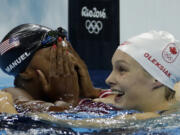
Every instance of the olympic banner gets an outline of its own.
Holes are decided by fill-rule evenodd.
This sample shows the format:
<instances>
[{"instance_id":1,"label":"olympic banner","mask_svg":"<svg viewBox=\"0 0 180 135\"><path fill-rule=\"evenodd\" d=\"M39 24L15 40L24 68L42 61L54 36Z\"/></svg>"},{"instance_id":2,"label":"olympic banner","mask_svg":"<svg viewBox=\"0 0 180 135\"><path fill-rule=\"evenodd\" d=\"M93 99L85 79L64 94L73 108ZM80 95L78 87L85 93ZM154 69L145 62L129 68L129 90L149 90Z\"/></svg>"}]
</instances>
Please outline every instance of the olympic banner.
<instances>
[{"instance_id":1,"label":"olympic banner","mask_svg":"<svg viewBox=\"0 0 180 135\"><path fill-rule=\"evenodd\" d=\"M110 69L111 67L111 59L112 55L117 47L119 43L119 0L69 0L69 29L68 27L69 33L69 38L73 46L78 53L88 66L89 69Z\"/></svg>"}]
</instances>

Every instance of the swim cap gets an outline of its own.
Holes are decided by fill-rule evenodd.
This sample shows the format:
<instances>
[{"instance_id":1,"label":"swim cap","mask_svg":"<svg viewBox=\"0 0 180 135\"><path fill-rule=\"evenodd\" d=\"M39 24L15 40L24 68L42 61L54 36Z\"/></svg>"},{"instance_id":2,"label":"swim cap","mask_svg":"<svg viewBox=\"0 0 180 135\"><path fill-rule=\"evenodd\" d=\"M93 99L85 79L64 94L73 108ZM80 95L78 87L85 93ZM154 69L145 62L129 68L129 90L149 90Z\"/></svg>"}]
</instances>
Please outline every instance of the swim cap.
<instances>
[{"instance_id":1,"label":"swim cap","mask_svg":"<svg viewBox=\"0 0 180 135\"><path fill-rule=\"evenodd\" d=\"M119 49L126 53L136 60L142 67L156 79L163 84L173 90L174 90L174 84L179 81L180 81L180 74L179 70L180 62L180 55L179 57L180 49L180 43L176 40L175 39L173 35L167 32L163 31L159 31L159 32L155 31L151 31L151 32L144 33L129 39L120 45L118 48Z\"/></svg>"},{"instance_id":2,"label":"swim cap","mask_svg":"<svg viewBox=\"0 0 180 135\"><path fill-rule=\"evenodd\" d=\"M9 32L5 37L0 44L0 68L7 74L15 76L24 71L28 65L34 54L37 50L43 47L47 47L51 45L53 44L51 43L57 42L57 39L59 36L64 37L66 36L67 32L63 29L61 27L56 30L53 31L53 30L47 27L41 25L33 24L23 24L21 25L16 27Z\"/></svg>"}]
</instances>

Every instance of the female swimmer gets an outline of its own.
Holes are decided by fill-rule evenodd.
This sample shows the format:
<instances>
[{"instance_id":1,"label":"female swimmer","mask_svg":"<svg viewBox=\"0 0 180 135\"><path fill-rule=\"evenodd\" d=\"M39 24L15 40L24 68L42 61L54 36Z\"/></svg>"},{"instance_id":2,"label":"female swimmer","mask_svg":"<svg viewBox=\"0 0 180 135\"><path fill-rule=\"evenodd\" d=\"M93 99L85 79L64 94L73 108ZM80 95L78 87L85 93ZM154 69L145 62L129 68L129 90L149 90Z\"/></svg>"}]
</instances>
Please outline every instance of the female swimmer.
<instances>
[{"instance_id":1,"label":"female swimmer","mask_svg":"<svg viewBox=\"0 0 180 135\"><path fill-rule=\"evenodd\" d=\"M161 113L166 112L175 104L177 103L179 94L178 89L178 83L174 89L174 85L179 82L180 77L180 73L178 70L180 63L179 48L180 50L180 43L175 40L174 36L167 32L159 31L161 32L151 31L153 32L144 33L129 39L118 47L113 56L112 59L113 70L109 76L106 80L106 83L110 86L112 91L119 94L112 96L110 101L110 96L106 99L95 99L98 101L110 102L114 105L120 108L125 109L132 109L137 110L143 112L157 112Z\"/></svg>"},{"instance_id":2,"label":"female swimmer","mask_svg":"<svg viewBox=\"0 0 180 135\"><path fill-rule=\"evenodd\" d=\"M60 120L50 116L45 115L45 116L42 115L43 119L48 119L62 122L67 121L76 126L87 126L96 127L106 125L105 123L110 124L110 121L114 120L123 119L144 119L157 117L163 114L169 113L173 111L177 111L180 99L180 83L178 83L180 80L180 71L179 73L180 58L179 54L180 50L180 43L175 40L174 36L167 32L159 31L161 32L151 31L153 32L144 33L129 39L118 47L113 56L112 59L113 70L105 82L110 86L112 93L104 98L98 98L93 101L107 103L117 107L121 109L130 110L136 110L141 113L128 114L113 117L104 119L104 118L87 119L79 120Z\"/></svg>"},{"instance_id":3,"label":"female swimmer","mask_svg":"<svg viewBox=\"0 0 180 135\"><path fill-rule=\"evenodd\" d=\"M66 41L66 31L61 28L56 29L58 30L53 30L44 26L39 25L35 24L23 24L18 26L13 29L5 36L0 45L0 68L6 73L15 77L14 83L15 87L11 88L7 88L3 90L12 94L13 100L16 105L18 112L24 112L28 111L35 112L62 111L77 105L78 101L82 98L97 98L100 92L100 90L93 87L92 83L90 79L86 65L84 63L73 49L68 41ZM70 57L68 57L68 53L73 55L77 60L76 66L72 63Z\"/></svg>"}]
</instances>

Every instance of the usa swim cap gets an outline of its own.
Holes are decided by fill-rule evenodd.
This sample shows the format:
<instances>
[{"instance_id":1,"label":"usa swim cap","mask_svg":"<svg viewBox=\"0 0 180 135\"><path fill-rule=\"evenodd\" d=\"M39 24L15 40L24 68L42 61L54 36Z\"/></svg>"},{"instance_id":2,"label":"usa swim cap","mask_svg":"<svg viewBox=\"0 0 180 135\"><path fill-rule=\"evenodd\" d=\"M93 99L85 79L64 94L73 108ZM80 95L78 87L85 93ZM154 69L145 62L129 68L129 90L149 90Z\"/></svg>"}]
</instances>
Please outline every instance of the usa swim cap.
<instances>
[{"instance_id":1,"label":"usa swim cap","mask_svg":"<svg viewBox=\"0 0 180 135\"><path fill-rule=\"evenodd\" d=\"M180 62L180 55L179 57L180 49L180 42L177 41L172 34L169 33L164 31L158 31L160 32L155 31L151 31L151 32L144 33L137 36L131 38L126 41L117 48L126 53L136 60L142 67L156 79L163 84L173 90L174 90L174 86L176 82L180 81L180 74L179 70Z\"/></svg>"},{"instance_id":2,"label":"usa swim cap","mask_svg":"<svg viewBox=\"0 0 180 135\"><path fill-rule=\"evenodd\" d=\"M47 27L41 25L33 24L23 24L21 25L16 27L9 32L4 38L0 44L0 68L7 74L15 76L24 71L28 65L34 54L38 49L52 45L53 42L56 42L58 37L60 36L64 37L68 33L63 29L61 27L56 30L53 31L53 30Z\"/></svg>"}]
</instances>

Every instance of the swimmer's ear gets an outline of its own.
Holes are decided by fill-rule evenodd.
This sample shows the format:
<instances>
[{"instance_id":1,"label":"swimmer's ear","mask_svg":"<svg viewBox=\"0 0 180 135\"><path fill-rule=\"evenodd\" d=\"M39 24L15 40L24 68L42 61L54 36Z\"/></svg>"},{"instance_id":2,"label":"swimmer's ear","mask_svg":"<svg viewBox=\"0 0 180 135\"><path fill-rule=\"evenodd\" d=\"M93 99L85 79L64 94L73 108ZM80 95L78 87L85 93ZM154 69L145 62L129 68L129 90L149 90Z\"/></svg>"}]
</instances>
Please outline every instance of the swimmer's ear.
<instances>
[{"instance_id":1,"label":"swimmer's ear","mask_svg":"<svg viewBox=\"0 0 180 135\"><path fill-rule=\"evenodd\" d=\"M163 86L164 85L157 80L154 80L153 85L153 89L155 89L159 88Z\"/></svg>"},{"instance_id":2,"label":"swimmer's ear","mask_svg":"<svg viewBox=\"0 0 180 135\"><path fill-rule=\"evenodd\" d=\"M39 80L40 81L44 91L47 92L49 92L49 85L47 80L44 74L41 70L36 70L37 74L38 74Z\"/></svg>"}]
</instances>

